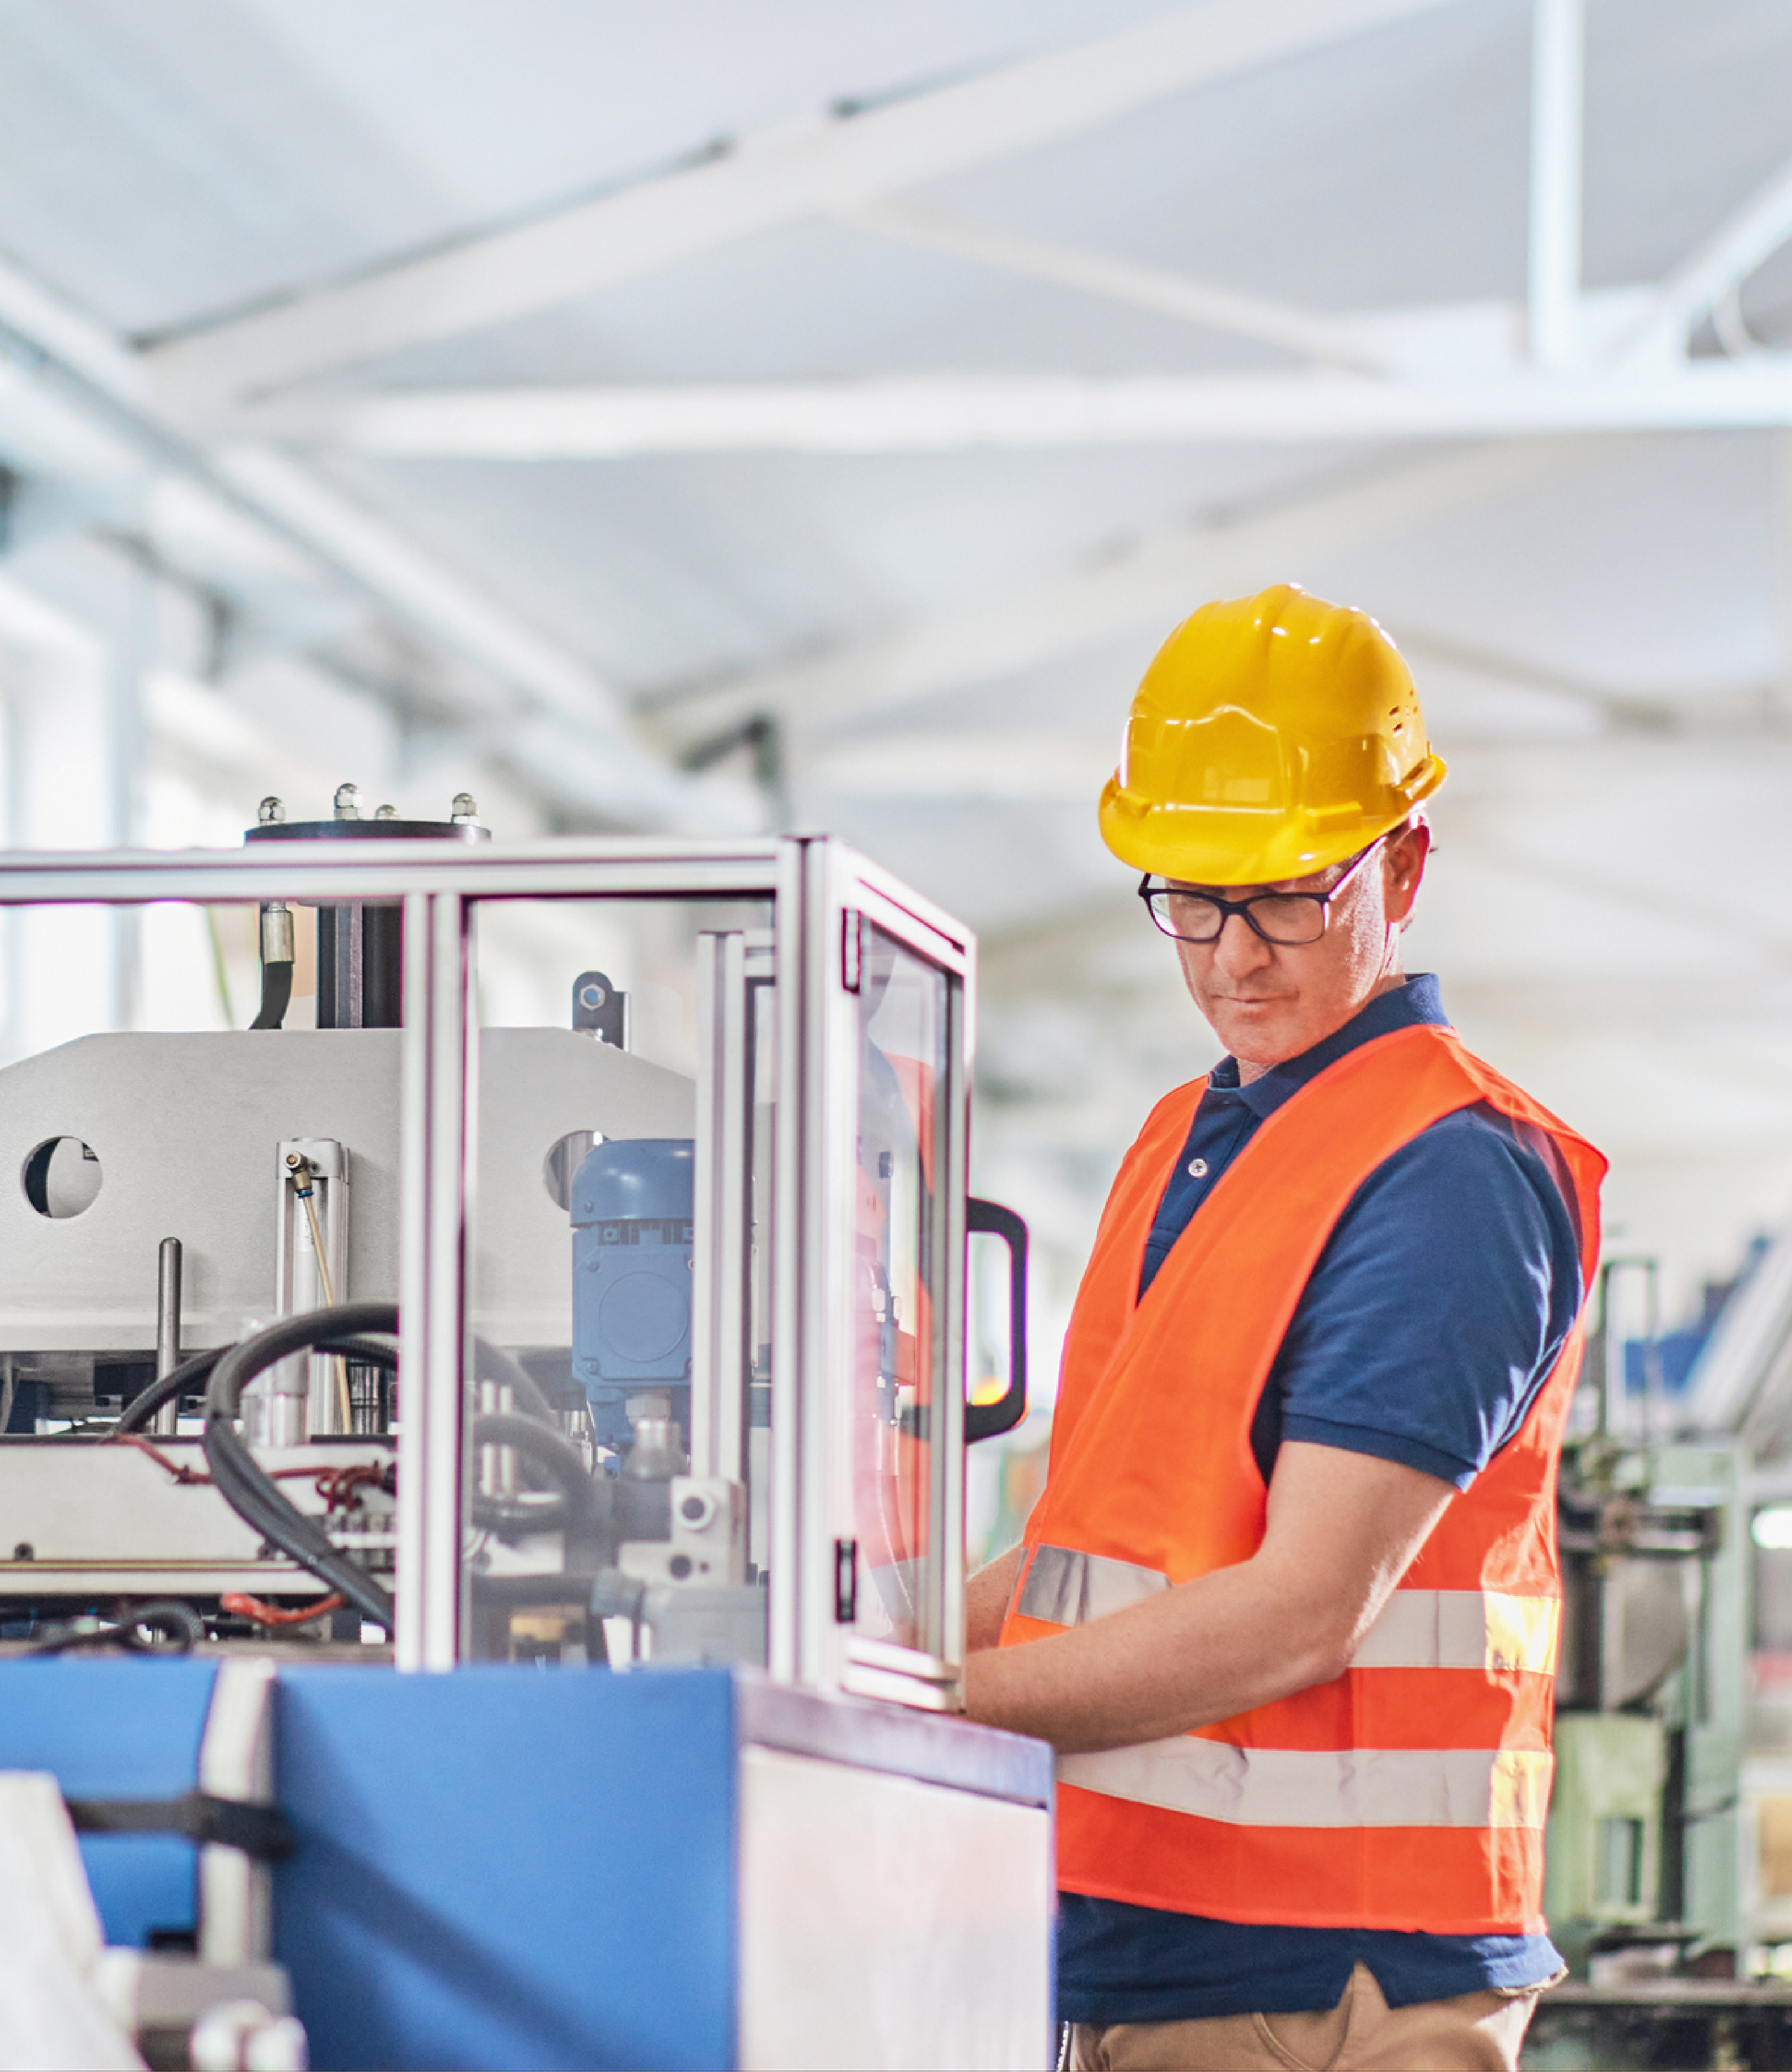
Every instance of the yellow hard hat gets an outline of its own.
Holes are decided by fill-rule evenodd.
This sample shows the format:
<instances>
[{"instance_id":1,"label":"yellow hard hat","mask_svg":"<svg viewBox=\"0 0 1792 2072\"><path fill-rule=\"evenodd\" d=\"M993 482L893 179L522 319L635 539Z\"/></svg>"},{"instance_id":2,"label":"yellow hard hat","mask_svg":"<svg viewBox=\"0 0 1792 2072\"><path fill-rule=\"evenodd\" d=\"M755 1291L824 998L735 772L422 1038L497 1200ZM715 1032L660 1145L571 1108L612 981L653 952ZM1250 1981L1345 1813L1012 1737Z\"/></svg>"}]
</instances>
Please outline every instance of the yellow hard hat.
<instances>
[{"instance_id":1,"label":"yellow hard hat","mask_svg":"<svg viewBox=\"0 0 1792 2072\"><path fill-rule=\"evenodd\" d=\"M1148 669L1130 709L1119 768L1102 791L1099 823L1108 847L1132 868L1186 882L1224 886L1271 882L1309 874L1351 856L1400 823L1444 781L1446 765L1430 750L1416 688L1396 647L1371 617L1280 584L1250 598L1205 604L1173 632Z\"/></svg>"}]
</instances>

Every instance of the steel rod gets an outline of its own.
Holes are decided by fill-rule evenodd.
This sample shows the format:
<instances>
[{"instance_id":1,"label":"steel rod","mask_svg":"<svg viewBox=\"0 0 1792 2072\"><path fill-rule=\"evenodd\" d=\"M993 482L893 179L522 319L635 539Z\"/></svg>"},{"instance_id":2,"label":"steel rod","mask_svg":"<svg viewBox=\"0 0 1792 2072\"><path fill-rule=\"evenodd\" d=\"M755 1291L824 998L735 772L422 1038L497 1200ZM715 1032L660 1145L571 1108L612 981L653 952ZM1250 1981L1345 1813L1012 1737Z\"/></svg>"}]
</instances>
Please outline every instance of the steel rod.
<instances>
[{"instance_id":1,"label":"steel rod","mask_svg":"<svg viewBox=\"0 0 1792 2072\"><path fill-rule=\"evenodd\" d=\"M171 1375L181 1362L181 1316L183 1248L179 1239L170 1235L161 1241L158 1250L156 1360L155 1377L158 1381ZM172 1398L156 1412L149 1428L154 1433L167 1437L176 1433L179 1406L178 1398Z\"/></svg>"}]
</instances>

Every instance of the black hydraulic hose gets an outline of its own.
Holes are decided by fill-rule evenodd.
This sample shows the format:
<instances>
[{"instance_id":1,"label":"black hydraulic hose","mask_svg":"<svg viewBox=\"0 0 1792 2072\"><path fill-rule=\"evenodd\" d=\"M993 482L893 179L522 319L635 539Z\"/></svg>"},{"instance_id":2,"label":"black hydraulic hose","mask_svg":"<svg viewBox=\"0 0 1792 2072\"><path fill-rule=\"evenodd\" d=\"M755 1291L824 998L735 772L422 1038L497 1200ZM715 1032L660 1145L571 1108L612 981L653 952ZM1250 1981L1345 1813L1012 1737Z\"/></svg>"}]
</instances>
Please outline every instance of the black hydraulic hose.
<instances>
[{"instance_id":1,"label":"black hydraulic hose","mask_svg":"<svg viewBox=\"0 0 1792 2072\"><path fill-rule=\"evenodd\" d=\"M280 1360L296 1353L313 1351L327 1342L351 1338L369 1333L390 1336L397 1334L398 1312L394 1302L366 1301L322 1309L281 1319L229 1348L216 1362L211 1375L206 1402L207 1418L236 1420L240 1416L241 1393L249 1383Z\"/></svg>"},{"instance_id":2,"label":"black hydraulic hose","mask_svg":"<svg viewBox=\"0 0 1792 2072\"><path fill-rule=\"evenodd\" d=\"M321 1527L295 1507L262 1472L238 1435L227 1423L214 1420L208 1425L204 1444L212 1482L235 1511L263 1536L389 1633L394 1629L395 1614L390 1595L332 1544Z\"/></svg>"},{"instance_id":3,"label":"black hydraulic hose","mask_svg":"<svg viewBox=\"0 0 1792 2072\"><path fill-rule=\"evenodd\" d=\"M141 1430L166 1402L184 1394L196 1392L207 1382L214 1367L232 1346L228 1346L197 1353L134 1396L113 1426L113 1436L117 1437ZM311 1349L318 1352L339 1355L357 1364L396 1368L397 1352L390 1344L371 1338L355 1337L322 1342Z\"/></svg>"},{"instance_id":4,"label":"black hydraulic hose","mask_svg":"<svg viewBox=\"0 0 1792 2072\"><path fill-rule=\"evenodd\" d=\"M236 1429L243 1388L256 1377L286 1357L364 1333L396 1334L398 1311L393 1303L352 1303L286 1318L240 1342L219 1357L212 1371L206 1404L205 1454L213 1482L231 1507L265 1538L348 1600L364 1616L393 1632L396 1626L390 1595L334 1545L318 1522L298 1510L258 1466Z\"/></svg>"},{"instance_id":5,"label":"black hydraulic hose","mask_svg":"<svg viewBox=\"0 0 1792 2072\"><path fill-rule=\"evenodd\" d=\"M265 962L261 968L261 991L259 1010L250 1026L253 1030L277 1030L282 1028L284 1015L290 1006L293 988L294 965L291 961Z\"/></svg>"},{"instance_id":6,"label":"black hydraulic hose","mask_svg":"<svg viewBox=\"0 0 1792 2072\"><path fill-rule=\"evenodd\" d=\"M114 1437L140 1430L166 1402L184 1393L195 1392L208 1379L214 1367L228 1347L216 1348L195 1354L141 1392L126 1405L112 1429Z\"/></svg>"},{"instance_id":7,"label":"black hydraulic hose","mask_svg":"<svg viewBox=\"0 0 1792 2072\"><path fill-rule=\"evenodd\" d=\"M514 1357L483 1338L475 1338L474 1346L475 1379L491 1379L512 1388L514 1409L559 1433L561 1429L555 1412L540 1388Z\"/></svg>"},{"instance_id":8,"label":"black hydraulic hose","mask_svg":"<svg viewBox=\"0 0 1792 2072\"><path fill-rule=\"evenodd\" d=\"M155 1600L138 1605L114 1622L86 1630L66 1629L27 1648L27 1655L56 1655L87 1646L119 1645L130 1651L162 1655L188 1654L205 1638L203 1622L188 1604L175 1600Z\"/></svg>"},{"instance_id":9,"label":"black hydraulic hose","mask_svg":"<svg viewBox=\"0 0 1792 2072\"><path fill-rule=\"evenodd\" d=\"M397 1334L397 1311L390 1303L357 1303L288 1318L217 1354L197 1357L211 1362L206 1406L205 1453L213 1481L228 1503L266 1539L343 1595L371 1619L393 1630L393 1610L389 1595L331 1544L316 1522L297 1509L260 1467L236 1429L243 1390L251 1380L282 1359L302 1351L333 1351L366 1363L395 1365L393 1350L360 1335L367 1333ZM559 1501L541 1505L475 1501L475 1522L507 1532L558 1530L583 1518L594 1502L594 1484L578 1450L565 1439L540 1387L509 1355L480 1339L474 1346L476 1372L512 1387L517 1411L478 1417L472 1434L475 1442L512 1445L559 1489ZM156 1386L172 1392L174 1374ZM143 1416L154 1411L145 1391Z\"/></svg>"},{"instance_id":10,"label":"black hydraulic hose","mask_svg":"<svg viewBox=\"0 0 1792 2072\"><path fill-rule=\"evenodd\" d=\"M472 1432L473 1444L510 1446L559 1487L557 1501L540 1505L475 1496L471 1509L474 1523L504 1533L558 1531L582 1519L594 1502L595 1486L580 1453L553 1428L522 1414L487 1413L475 1419Z\"/></svg>"},{"instance_id":11,"label":"black hydraulic hose","mask_svg":"<svg viewBox=\"0 0 1792 2072\"><path fill-rule=\"evenodd\" d=\"M398 1364L397 1346L388 1339L358 1335L343 1335L322 1339L311 1349L319 1354L340 1355L351 1364L375 1366L395 1371Z\"/></svg>"}]
</instances>

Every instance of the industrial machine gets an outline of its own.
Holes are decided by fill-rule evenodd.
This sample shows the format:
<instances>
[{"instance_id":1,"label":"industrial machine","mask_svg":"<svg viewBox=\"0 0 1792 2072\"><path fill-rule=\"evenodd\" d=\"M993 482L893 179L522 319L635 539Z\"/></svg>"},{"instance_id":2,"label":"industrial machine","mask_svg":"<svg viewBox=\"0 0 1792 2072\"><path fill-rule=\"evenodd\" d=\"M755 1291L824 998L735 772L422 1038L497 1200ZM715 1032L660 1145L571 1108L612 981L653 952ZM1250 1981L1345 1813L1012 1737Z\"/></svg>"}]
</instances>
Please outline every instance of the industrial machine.
<instances>
[{"instance_id":1,"label":"industrial machine","mask_svg":"<svg viewBox=\"0 0 1792 2072\"><path fill-rule=\"evenodd\" d=\"M1614 1257L1604 1263L1584 1379L1563 1456L1557 1521L1564 1585L1554 1727L1556 1768L1547 1838L1545 1914L1574 1976L1543 2000L1528 2050L1538 2066L1691 2063L1775 2066L1792 2062L1792 1996L1780 1981L1750 1975L1761 1926L1752 1900L1750 1812L1746 1792L1753 1449L1735 1420L1694 1396L1671 1400L1663 1382L1654 1262Z\"/></svg>"},{"instance_id":2,"label":"industrial machine","mask_svg":"<svg viewBox=\"0 0 1792 2072\"><path fill-rule=\"evenodd\" d=\"M963 1446L1024 1413L1024 1228L965 1193L974 943L929 903L830 841L489 842L464 796L442 823L365 819L346 786L330 819L296 823L269 800L239 854L0 857L0 956L10 970L104 908L204 935L228 1011L229 944L254 939L258 984L250 1027L114 1031L73 1024L1 1068L0 1314L0 1770L54 1775L81 1839L117 2014L154 2062L273 2063L301 2033L318 2065L1037 2065L1048 2054L1050 1782L1046 1750L955 1720L963 1633ZM1000 1400L965 1400L966 1257L970 1242L1005 1246L1012 1279L1012 1361Z\"/></svg>"}]
</instances>

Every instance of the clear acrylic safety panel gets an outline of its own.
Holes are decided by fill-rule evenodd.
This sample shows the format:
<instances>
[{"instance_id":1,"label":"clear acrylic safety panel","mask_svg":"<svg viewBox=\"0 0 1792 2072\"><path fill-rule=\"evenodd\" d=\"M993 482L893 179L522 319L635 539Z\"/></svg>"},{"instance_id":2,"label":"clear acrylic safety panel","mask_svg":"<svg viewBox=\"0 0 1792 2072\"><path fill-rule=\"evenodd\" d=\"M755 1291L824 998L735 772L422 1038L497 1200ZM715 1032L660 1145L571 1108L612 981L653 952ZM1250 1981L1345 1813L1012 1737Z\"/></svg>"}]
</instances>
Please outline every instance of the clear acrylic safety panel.
<instances>
[{"instance_id":1,"label":"clear acrylic safety panel","mask_svg":"<svg viewBox=\"0 0 1792 2072\"><path fill-rule=\"evenodd\" d=\"M208 1486L201 1452L203 1372L157 1410L141 1400L162 1378L293 1313L397 1296L401 1083L400 1032L316 1027L316 906L292 901L294 966L273 1014L263 991L258 902L143 898L157 873L132 859L132 901L0 906L0 1634L22 1640L67 1619L110 1619L147 1601L185 1605L214 1638L364 1637L352 1611L319 1625L305 1616L327 1589ZM397 1406L390 1366L299 1353L257 1375L241 1396L241 1429L261 1469L384 1590L393 1586L395 1558L389 1469ZM103 1444L127 1411L129 1446Z\"/></svg>"},{"instance_id":2,"label":"clear acrylic safety panel","mask_svg":"<svg viewBox=\"0 0 1792 2072\"><path fill-rule=\"evenodd\" d=\"M763 1661L769 1509L770 1223L775 1066L769 901L619 897L479 900L472 911L477 1132L469 1163L463 1655L573 1666L660 1656ZM599 1487L585 1520L568 1522L567 1461ZM516 1417L547 1424L557 1445L531 1448Z\"/></svg>"},{"instance_id":3,"label":"clear acrylic safety panel","mask_svg":"<svg viewBox=\"0 0 1792 2072\"><path fill-rule=\"evenodd\" d=\"M163 1240L178 1241L184 1268L169 1336L187 1351L228 1343L301 1302L283 1302L277 1258L281 1202L277 1155L284 1115L327 1128L339 1090L305 1044L249 1031L258 1007L257 910L254 904L160 901L131 906L78 904L0 908L0 1432L81 1430L112 1418L155 1376ZM310 1029L310 997L292 1001L286 1027ZM308 1226L302 1235L306 1263L314 1260Z\"/></svg>"},{"instance_id":4,"label":"clear acrylic safety panel","mask_svg":"<svg viewBox=\"0 0 1792 2072\"><path fill-rule=\"evenodd\" d=\"M858 1566L854 1627L860 1637L938 1656L945 1652L941 1587L943 1462L938 1456L940 1393L951 1370L946 1350L947 1133L952 1090L948 976L878 927L865 924L857 1005L858 1089L853 1264L853 1365L851 1404L852 1510Z\"/></svg>"}]
</instances>

